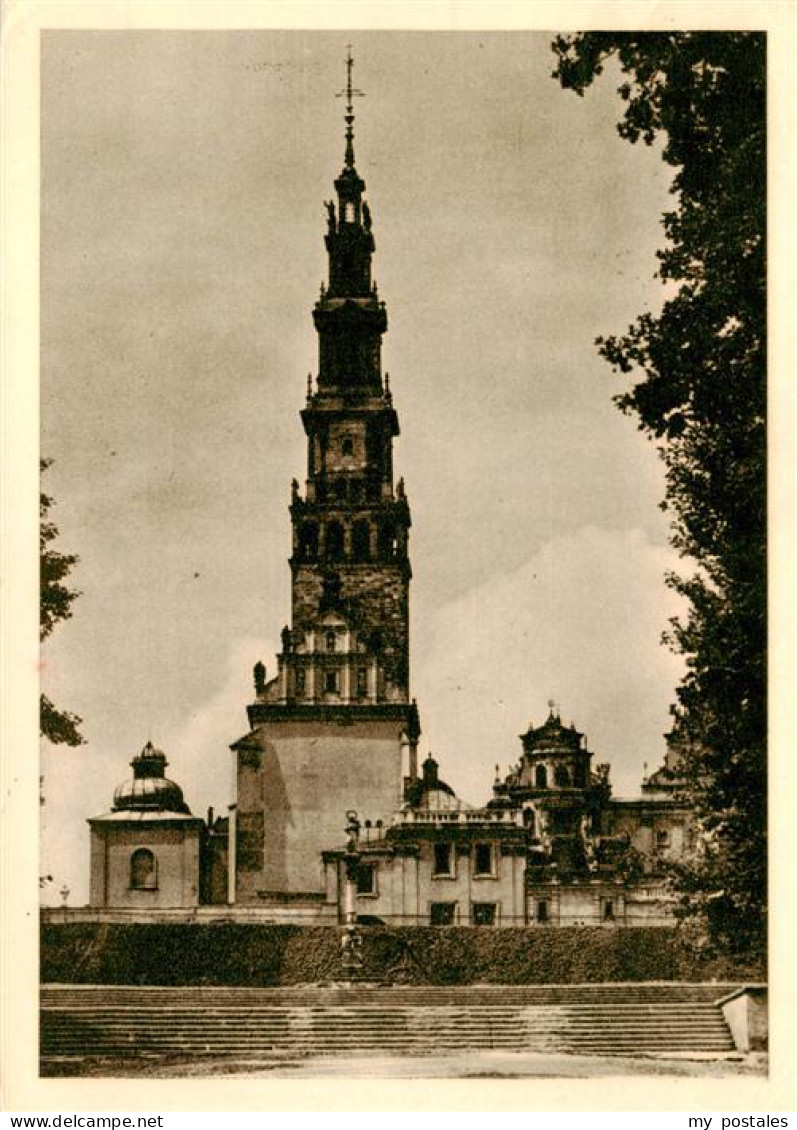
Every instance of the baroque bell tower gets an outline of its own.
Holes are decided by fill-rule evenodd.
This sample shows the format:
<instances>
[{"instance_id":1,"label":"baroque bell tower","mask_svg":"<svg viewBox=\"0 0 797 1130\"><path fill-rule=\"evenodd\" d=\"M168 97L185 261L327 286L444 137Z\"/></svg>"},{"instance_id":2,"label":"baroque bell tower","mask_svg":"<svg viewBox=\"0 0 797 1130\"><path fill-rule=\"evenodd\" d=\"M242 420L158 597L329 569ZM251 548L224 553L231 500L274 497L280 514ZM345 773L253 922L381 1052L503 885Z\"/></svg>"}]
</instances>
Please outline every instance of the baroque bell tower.
<instances>
[{"instance_id":1,"label":"baroque bell tower","mask_svg":"<svg viewBox=\"0 0 797 1130\"><path fill-rule=\"evenodd\" d=\"M247 708L251 732L232 746L236 759L237 807L231 830L231 900L248 903L273 896L318 892L322 885L321 851L339 841L346 811L354 808L364 817L384 819L396 808L417 772L418 712L409 694L409 508L402 480L394 483L392 444L400 429L387 376L382 373L381 347L388 316L371 275L375 244L365 186L355 167L352 58L347 59L344 167L335 182L336 200L327 203L328 280L312 313L320 347L317 378L308 377L307 400L301 416L307 439L307 471L304 490L293 480L290 510L292 526L292 620L283 630L276 677L268 681L262 663L255 667L255 701Z\"/></svg>"}]
</instances>

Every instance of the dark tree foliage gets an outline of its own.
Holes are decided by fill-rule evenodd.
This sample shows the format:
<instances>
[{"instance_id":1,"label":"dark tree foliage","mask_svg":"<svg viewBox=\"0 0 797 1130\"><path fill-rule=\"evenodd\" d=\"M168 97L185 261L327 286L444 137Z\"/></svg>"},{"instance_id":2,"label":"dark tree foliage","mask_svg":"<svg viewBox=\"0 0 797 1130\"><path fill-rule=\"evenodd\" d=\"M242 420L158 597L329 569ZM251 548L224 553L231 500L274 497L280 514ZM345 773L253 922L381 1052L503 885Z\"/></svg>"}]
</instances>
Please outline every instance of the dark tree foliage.
<instances>
[{"instance_id":1,"label":"dark tree foliage","mask_svg":"<svg viewBox=\"0 0 797 1130\"><path fill-rule=\"evenodd\" d=\"M60 553L54 544L59 532L48 516L54 500L42 491L40 495L40 638L43 642L51 633L57 624L71 616L71 604L80 593L69 588L65 582L70 571L77 561L77 556ZM40 699L40 725L42 735L54 744L81 745L84 740L79 731L81 719L73 714L57 709L47 696L41 694ZM42 460L39 467L43 475L51 461Z\"/></svg>"},{"instance_id":2,"label":"dark tree foliage","mask_svg":"<svg viewBox=\"0 0 797 1130\"><path fill-rule=\"evenodd\" d=\"M658 255L660 277L678 286L657 317L644 312L622 337L599 339L600 352L621 374L632 374L636 383L615 399L657 443L667 472L664 507L671 515L672 544L688 562L682 575L669 576L668 583L687 600L688 613L673 623L667 641L685 657L687 669L674 706L674 740L683 751L690 796L699 817L698 851L676 876L683 914L704 926L711 942L736 951L764 951L766 896L766 324L765 230L766 166L766 39L764 33L648 33L560 35L552 45L559 62L554 77L581 96L611 56L623 70L619 94L626 108L617 130L629 142L663 140L663 160L673 167L674 208L662 217L666 242Z\"/></svg>"}]
</instances>

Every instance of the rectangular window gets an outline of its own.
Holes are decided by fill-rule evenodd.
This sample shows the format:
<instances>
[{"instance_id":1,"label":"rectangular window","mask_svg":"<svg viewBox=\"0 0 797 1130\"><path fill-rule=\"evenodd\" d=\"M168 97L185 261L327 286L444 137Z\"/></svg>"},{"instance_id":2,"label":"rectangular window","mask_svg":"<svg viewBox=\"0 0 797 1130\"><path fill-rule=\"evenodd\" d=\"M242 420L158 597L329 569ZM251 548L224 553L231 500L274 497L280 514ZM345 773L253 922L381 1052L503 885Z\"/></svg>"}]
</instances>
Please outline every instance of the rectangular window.
<instances>
[{"instance_id":1,"label":"rectangular window","mask_svg":"<svg viewBox=\"0 0 797 1130\"><path fill-rule=\"evenodd\" d=\"M474 850L474 876L491 876L493 873L493 851L492 844L488 843L476 843Z\"/></svg>"},{"instance_id":2,"label":"rectangular window","mask_svg":"<svg viewBox=\"0 0 797 1130\"><path fill-rule=\"evenodd\" d=\"M356 885L357 895L376 895L377 891L376 882L376 864L359 864L357 870Z\"/></svg>"},{"instance_id":3,"label":"rectangular window","mask_svg":"<svg viewBox=\"0 0 797 1130\"><path fill-rule=\"evenodd\" d=\"M472 917L473 925L478 926L491 926L495 925L496 915L496 903L472 903Z\"/></svg>"},{"instance_id":4,"label":"rectangular window","mask_svg":"<svg viewBox=\"0 0 797 1130\"><path fill-rule=\"evenodd\" d=\"M295 686L297 695L304 695L306 682L304 669L302 667L295 672Z\"/></svg>"},{"instance_id":5,"label":"rectangular window","mask_svg":"<svg viewBox=\"0 0 797 1130\"><path fill-rule=\"evenodd\" d=\"M335 671L327 671L325 677L325 689L327 693L338 693L338 673Z\"/></svg>"},{"instance_id":6,"label":"rectangular window","mask_svg":"<svg viewBox=\"0 0 797 1130\"><path fill-rule=\"evenodd\" d=\"M455 918L455 913L456 903L452 902L443 902L441 903L432 903L430 909L430 924L433 926L446 926L453 925Z\"/></svg>"},{"instance_id":7,"label":"rectangular window","mask_svg":"<svg viewBox=\"0 0 797 1130\"><path fill-rule=\"evenodd\" d=\"M615 916L614 911L614 901L611 899L605 899L603 902L603 920L613 920Z\"/></svg>"},{"instance_id":8,"label":"rectangular window","mask_svg":"<svg viewBox=\"0 0 797 1130\"><path fill-rule=\"evenodd\" d=\"M362 698L367 696L368 691L367 680L368 673L366 668L358 668L357 673L357 696Z\"/></svg>"},{"instance_id":9,"label":"rectangular window","mask_svg":"<svg viewBox=\"0 0 797 1130\"><path fill-rule=\"evenodd\" d=\"M449 843L436 843L434 846L434 870L433 874L436 876L452 876L454 873L453 862L454 864L453 845Z\"/></svg>"},{"instance_id":10,"label":"rectangular window","mask_svg":"<svg viewBox=\"0 0 797 1130\"><path fill-rule=\"evenodd\" d=\"M548 922L550 918L549 911L549 905L547 900L540 900L537 904L537 919L539 923Z\"/></svg>"}]
</instances>

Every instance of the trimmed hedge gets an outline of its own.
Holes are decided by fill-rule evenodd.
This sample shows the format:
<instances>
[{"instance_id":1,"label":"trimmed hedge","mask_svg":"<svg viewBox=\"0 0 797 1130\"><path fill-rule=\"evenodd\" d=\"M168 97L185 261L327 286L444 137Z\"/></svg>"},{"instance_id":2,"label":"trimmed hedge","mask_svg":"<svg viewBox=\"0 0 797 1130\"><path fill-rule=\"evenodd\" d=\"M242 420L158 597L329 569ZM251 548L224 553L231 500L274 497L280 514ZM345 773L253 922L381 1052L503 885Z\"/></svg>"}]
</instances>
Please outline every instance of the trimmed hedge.
<instances>
[{"instance_id":1,"label":"trimmed hedge","mask_svg":"<svg viewBox=\"0 0 797 1130\"><path fill-rule=\"evenodd\" d=\"M416 985L574 983L625 981L660 981L763 980L762 968L695 954L672 928L605 929L592 927L477 929L473 928L377 927L362 929L362 980ZM51 923L42 925L41 974L44 983L267 986L332 982L344 979L340 958L340 931L334 927L240 924L147 924Z\"/></svg>"}]
</instances>

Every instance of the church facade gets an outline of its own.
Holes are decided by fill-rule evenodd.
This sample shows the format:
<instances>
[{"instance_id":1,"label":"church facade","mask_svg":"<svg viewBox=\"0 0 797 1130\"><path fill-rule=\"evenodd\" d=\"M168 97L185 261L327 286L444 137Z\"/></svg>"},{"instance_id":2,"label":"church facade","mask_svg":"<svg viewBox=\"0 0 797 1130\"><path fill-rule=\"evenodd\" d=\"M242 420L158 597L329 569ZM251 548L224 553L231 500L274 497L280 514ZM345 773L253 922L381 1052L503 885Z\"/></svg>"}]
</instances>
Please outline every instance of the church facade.
<instances>
[{"instance_id":1,"label":"church facade","mask_svg":"<svg viewBox=\"0 0 797 1130\"><path fill-rule=\"evenodd\" d=\"M643 783L643 796L637 800L612 799L608 765L591 766L592 755L578 730L564 726L553 706L545 723L522 734L522 758L506 778L496 777L492 797L481 809L465 804L439 776L439 765L430 757L425 760L420 777L410 784L404 802L388 824L367 820L360 830L356 876L358 918L367 922L393 924L500 926L665 925L674 921L667 881L668 864L682 858L692 848L693 822L689 808L678 796L683 783L668 766ZM348 848L324 852L327 903L342 907Z\"/></svg>"},{"instance_id":2,"label":"church facade","mask_svg":"<svg viewBox=\"0 0 797 1130\"><path fill-rule=\"evenodd\" d=\"M317 377L309 377L302 421L307 441L306 479L291 485L291 615L272 677L257 663L247 732L232 744L236 794L227 817L192 818L178 787L164 778L165 756L148 746L133 763L136 786L118 791L112 812L92 820L92 906L146 909L216 905L290 916L291 907L320 921L343 921L345 877L352 874L352 844L341 845L347 814L356 827L356 913L362 922L482 926L651 923L670 919L665 880L666 863L690 849L691 817L678 795L677 763L672 759L644 785L638 801L612 799L608 765L594 766L582 734L564 725L553 707L546 722L523 733L521 759L481 809L458 799L430 756L418 770L420 719L410 688L410 510L402 479L394 475L393 444L400 426L380 351L389 320L371 273L376 241L364 183L355 166L351 74L349 58L344 164L327 211L328 278L312 313L319 348Z\"/></svg>"}]
</instances>

